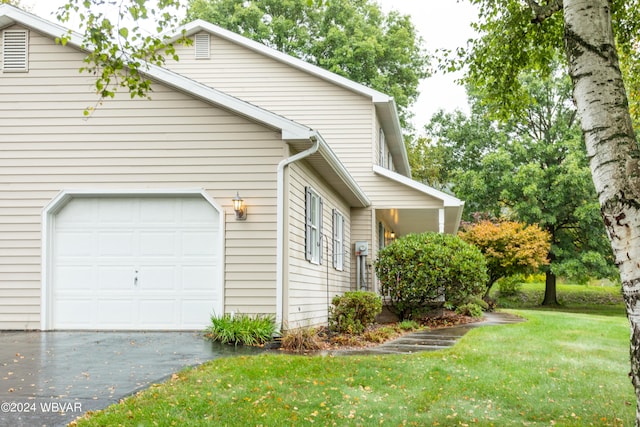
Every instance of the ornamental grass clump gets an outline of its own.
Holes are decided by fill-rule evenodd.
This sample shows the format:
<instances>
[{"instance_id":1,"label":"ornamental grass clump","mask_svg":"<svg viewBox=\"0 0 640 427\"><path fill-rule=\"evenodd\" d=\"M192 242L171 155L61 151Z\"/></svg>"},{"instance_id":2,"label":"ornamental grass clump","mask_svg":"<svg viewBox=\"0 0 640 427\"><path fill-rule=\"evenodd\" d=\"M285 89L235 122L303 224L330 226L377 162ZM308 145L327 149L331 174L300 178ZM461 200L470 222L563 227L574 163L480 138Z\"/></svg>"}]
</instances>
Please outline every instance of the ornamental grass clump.
<instances>
[{"instance_id":1,"label":"ornamental grass clump","mask_svg":"<svg viewBox=\"0 0 640 427\"><path fill-rule=\"evenodd\" d=\"M211 316L211 325L205 330L205 337L213 341L217 341L224 344L245 345L255 346L262 345L272 340L277 330L274 317L269 315L260 315L252 316L245 314L227 314L220 316Z\"/></svg>"},{"instance_id":2,"label":"ornamental grass clump","mask_svg":"<svg viewBox=\"0 0 640 427\"><path fill-rule=\"evenodd\" d=\"M452 235L428 232L421 234L409 234L398 239L392 244L380 250L375 265L376 272L381 284L380 293L388 296L390 307L402 320L416 316L442 297L452 306L457 306L465 303L469 297L482 295L486 289L487 275L486 261L479 249L457 237Z\"/></svg>"}]
</instances>

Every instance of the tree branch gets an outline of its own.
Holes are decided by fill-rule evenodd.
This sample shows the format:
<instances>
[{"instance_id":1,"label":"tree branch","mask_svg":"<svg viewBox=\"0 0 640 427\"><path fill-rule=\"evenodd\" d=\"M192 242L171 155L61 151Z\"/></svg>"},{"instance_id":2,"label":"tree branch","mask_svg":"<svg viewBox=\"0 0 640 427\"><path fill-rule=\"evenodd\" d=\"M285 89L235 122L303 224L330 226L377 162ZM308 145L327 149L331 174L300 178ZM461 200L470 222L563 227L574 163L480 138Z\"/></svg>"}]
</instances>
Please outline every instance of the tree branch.
<instances>
[{"instance_id":1,"label":"tree branch","mask_svg":"<svg viewBox=\"0 0 640 427\"><path fill-rule=\"evenodd\" d=\"M562 10L563 6L563 0L550 0L547 5L542 5L536 0L525 0L535 15L532 19L532 23L540 24L551 16L558 11Z\"/></svg>"}]
</instances>

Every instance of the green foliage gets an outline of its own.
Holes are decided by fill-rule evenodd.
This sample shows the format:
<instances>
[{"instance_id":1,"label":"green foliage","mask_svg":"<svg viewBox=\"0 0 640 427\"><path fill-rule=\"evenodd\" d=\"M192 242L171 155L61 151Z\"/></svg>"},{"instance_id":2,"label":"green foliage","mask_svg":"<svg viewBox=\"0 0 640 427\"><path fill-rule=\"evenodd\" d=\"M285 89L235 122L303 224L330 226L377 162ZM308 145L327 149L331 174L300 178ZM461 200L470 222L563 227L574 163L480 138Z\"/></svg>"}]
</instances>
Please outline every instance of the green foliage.
<instances>
[{"instance_id":1,"label":"green foliage","mask_svg":"<svg viewBox=\"0 0 640 427\"><path fill-rule=\"evenodd\" d=\"M407 234L380 251L375 264L375 270L381 284L380 292L390 297L390 306L402 319L409 318L425 308L444 294L446 300L455 305L472 295L481 295L484 291L487 278L485 259L479 250L456 236L436 233Z\"/></svg>"},{"instance_id":2,"label":"green foliage","mask_svg":"<svg viewBox=\"0 0 640 427\"><path fill-rule=\"evenodd\" d=\"M411 331L416 330L420 328L420 324L414 320L406 319L398 323L398 328L404 331Z\"/></svg>"},{"instance_id":3,"label":"green foliage","mask_svg":"<svg viewBox=\"0 0 640 427\"><path fill-rule=\"evenodd\" d=\"M517 294L520 290L524 279L523 275L514 275L500 278L497 282L500 295L505 296L512 296Z\"/></svg>"},{"instance_id":4,"label":"green foliage","mask_svg":"<svg viewBox=\"0 0 640 427\"><path fill-rule=\"evenodd\" d=\"M212 324L206 329L205 336L209 339L220 342L224 344L260 345L264 344L272 339L277 330L274 317L270 315L264 316L257 315L253 317L242 313L233 315L228 313L221 316L212 316L211 321Z\"/></svg>"},{"instance_id":5,"label":"green foliage","mask_svg":"<svg viewBox=\"0 0 640 427\"><path fill-rule=\"evenodd\" d=\"M480 249L486 259L489 278L487 293L491 287L498 279L513 275L534 272L539 268L549 263L548 256L550 249L550 232L542 230L537 224L529 225L523 223L511 221L503 221L495 222L487 220L482 220L475 223L465 224L459 234L462 239Z\"/></svg>"},{"instance_id":6,"label":"green foliage","mask_svg":"<svg viewBox=\"0 0 640 427\"><path fill-rule=\"evenodd\" d=\"M570 276L576 280L617 276L611 248L607 239L588 163L586 150L576 118L576 112L572 102L570 81L561 75L557 61L552 68L552 75L545 79L535 72L522 74L519 80L521 90L527 93L528 104L524 107L524 115L514 115L508 120L491 120L488 109L474 96L471 116L467 117L461 113L436 115L427 128L428 135L443 154L443 169L448 171L445 178L456 195L465 201L464 220L472 220L475 212L487 212L490 217L499 218L503 217L528 224L537 224L551 235L551 247L549 253L550 271L557 275ZM492 281L516 271L508 271L500 275L493 275ZM471 85L471 92L476 95L483 93Z\"/></svg>"},{"instance_id":7,"label":"green foliage","mask_svg":"<svg viewBox=\"0 0 640 427\"><path fill-rule=\"evenodd\" d=\"M381 297L372 292L360 291L347 292L341 296L335 296L332 300L332 305L329 309L329 325L331 330L341 333L358 334L362 333L367 326L373 324L375 320L375 316L382 311L382 301Z\"/></svg>"},{"instance_id":8,"label":"green foliage","mask_svg":"<svg viewBox=\"0 0 640 427\"><path fill-rule=\"evenodd\" d=\"M181 0L159 0L155 7L147 6L144 1L119 2L110 2L82 0L69 0L57 10L57 19L64 23L71 21L75 17L79 19L81 32L84 38L81 47L88 51L84 61L86 65L80 71L95 76L95 88L101 102L104 98L113 98L119 88L126 89L132 97L148 98L151 91L151 81L144 74L150 65L163 66L166 57L178 59L173 43L169 43L169 36L161 36L160 32L167 31L178 24L177 11L181 6ZM145 21L154 23L157 35L141 29L141 22ZM64 45L71 39L71 33L61 34L56 41ZM115 17L110 13L114 5L118 8ZM88 116L95 107L88 107L84 112ZM190 43L185 37L177 42Z\"/></svg>"},{"instance_id":9,"label":"green foliage","mask_svg":"<svg viewBox=\"0 0 640 427\"><path fill-rule=\"evenodd\" d=\"M392 96L398 106L402 123L406 128L410 114L408 108L417 98L419 81L428 76L428 57L422 46L422 41L408 16L393 11L385 14L376 2L369 0L335 0L318 3L305 0L266 0L247 2L243 0L189 0L186 20L203 19L271 47Z\"/></svg>"},{"instance_id":10,"label":"green foliage","mask_svg":"<svg viewBox=\"0 0 640 427\"><path fill-rule=\"evenodd\" d=\"M478 318L482 317L483 313L482 307L477 304L473 303L466 303L461 305L456 308L456 313L461 315L475 317L473 318Z\"/></svg>"},{"instance_id":11,"label":"green foliage","mask_svg":"<svg viewBox=\"0 0 640 427\"><path fill-rule=\"evenodd\" d=\"M297 328L295 329L287 330L284 334L281 341L282 349L289 351L301 352L314 351L321 349L322 345L321 341L315 328Z\"/></svg>"}]
</instances>

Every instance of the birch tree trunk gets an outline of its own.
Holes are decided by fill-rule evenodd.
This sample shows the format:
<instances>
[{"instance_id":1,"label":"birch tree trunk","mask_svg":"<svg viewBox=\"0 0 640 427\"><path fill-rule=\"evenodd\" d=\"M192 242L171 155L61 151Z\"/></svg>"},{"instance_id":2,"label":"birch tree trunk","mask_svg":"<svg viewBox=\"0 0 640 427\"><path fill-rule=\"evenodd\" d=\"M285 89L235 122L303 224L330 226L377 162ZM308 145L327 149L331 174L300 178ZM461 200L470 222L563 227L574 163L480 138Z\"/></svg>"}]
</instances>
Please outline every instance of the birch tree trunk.
<instances>
[{"instance_id":1,"label":"birch tree trunk","mask_svg":"<svg viewBox=\"0 0 640 427\"><path fill-rule=\"evenodd\" d=\"M593 180L598 193L602 214L620 273L631 334L630 345L631 368L630 375L636 394L636 426L640 427L640 188L640 152L633 130L623 81L619 66L612 26L611 0L564 0L565 44L574 91L574 97L580 117L587 148Z\"/></svg>"}]
</instances>

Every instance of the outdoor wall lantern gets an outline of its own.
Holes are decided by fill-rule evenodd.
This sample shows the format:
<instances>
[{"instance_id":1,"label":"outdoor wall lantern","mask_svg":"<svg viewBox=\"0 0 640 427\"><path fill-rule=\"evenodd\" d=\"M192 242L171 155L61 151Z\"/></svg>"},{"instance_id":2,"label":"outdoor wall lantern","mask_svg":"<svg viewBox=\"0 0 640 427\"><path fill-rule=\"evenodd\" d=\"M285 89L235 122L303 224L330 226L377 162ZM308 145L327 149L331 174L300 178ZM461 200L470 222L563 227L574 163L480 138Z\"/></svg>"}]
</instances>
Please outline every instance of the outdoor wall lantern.
<instances>
[{"instance_id":1,"label":"outdoor wall lantern","mask_svg":"<svg viewBox=\"0 0 640 427\"><path fill-rule=\"evenodd\" d=\"M232 199L233 207L236 216L235 217L236 220L246 220L247 215L247 211L245 206L244 205L244 200L239 196L239 192L238 191L236 195L237 196Z\"/></svg>"},{"instance_id":2,"label":"outdoor wall lantern","mask_svg":"<svg viewBox=\"0 0 640 427\"><path fill-rule=\"evenodd\" d=\"M396 236L395 232L392 230L390 234L390 236L391 240L395 240Z\"/></svg>"}]
</instances>

